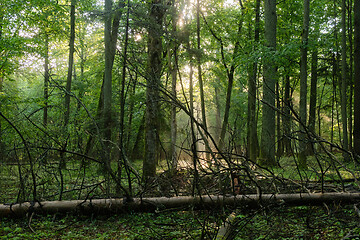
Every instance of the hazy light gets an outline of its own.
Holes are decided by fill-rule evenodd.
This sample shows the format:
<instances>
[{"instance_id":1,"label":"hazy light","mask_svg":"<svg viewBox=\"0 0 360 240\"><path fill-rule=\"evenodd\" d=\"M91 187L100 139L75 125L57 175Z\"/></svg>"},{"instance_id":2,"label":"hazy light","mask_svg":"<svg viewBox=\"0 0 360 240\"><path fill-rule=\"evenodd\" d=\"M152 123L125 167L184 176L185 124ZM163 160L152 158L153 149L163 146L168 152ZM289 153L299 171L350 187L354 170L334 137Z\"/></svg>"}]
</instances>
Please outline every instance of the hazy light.
<instances>
[{"instance_id":1,"label":"hazy light","mask_svg":"<svg viewBox=\"0 0 360 240\"><path fill-rule=\"evenodd\" d=\"M139 34L136 34L135 36L135 40L136 42L141 40L142 38L143 37Z\"/></svg>"}]
</instances>

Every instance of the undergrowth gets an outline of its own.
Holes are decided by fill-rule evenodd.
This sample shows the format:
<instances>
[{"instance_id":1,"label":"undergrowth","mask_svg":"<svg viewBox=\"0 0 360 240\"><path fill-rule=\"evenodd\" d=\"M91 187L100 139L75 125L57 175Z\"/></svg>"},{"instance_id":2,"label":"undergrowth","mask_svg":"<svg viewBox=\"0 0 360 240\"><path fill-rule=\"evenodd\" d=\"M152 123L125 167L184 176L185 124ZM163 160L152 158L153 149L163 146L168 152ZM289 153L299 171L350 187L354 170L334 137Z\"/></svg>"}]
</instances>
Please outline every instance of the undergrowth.
<instances>
[{"instance_id":1,"label":"undergrowth","mask_svg":"<svg viewBox=\"0 0 360 240\"><path fill-rule=\"evenodd\" d=\"M214 211L185 211L154 213L139 213L95 216L57 215L49 215L45 216L35 215L31 218L5 219L0 219L0 239L215 239L219 228L231 211L224 212ZM236 239L360 239L360 220L353 206L330 205L323 206L310 206L292 207L278 206L261 210L247 211L237 211L234 231Z\"/></svg>"}]
</instances>

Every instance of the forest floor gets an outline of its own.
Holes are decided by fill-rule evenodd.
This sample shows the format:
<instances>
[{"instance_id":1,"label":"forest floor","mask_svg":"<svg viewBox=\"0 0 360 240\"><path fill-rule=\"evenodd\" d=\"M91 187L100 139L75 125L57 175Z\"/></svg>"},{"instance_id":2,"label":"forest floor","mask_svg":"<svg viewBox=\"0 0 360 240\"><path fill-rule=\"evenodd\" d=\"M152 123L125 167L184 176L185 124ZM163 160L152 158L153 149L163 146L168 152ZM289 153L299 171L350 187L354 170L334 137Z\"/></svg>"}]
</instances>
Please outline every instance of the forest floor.
<instances>
[{"instance_id":1,"label":"forest floor","mask_svg":"<svg viewBox=\"0 0 360 240\"><path fill-rule=\"evenodd\" d=\"M226 217L225 212L213 211L179 211L175 212L149 213L139 213L116 215L89 216L68 214L64 215L50 215L46 216L36 215L31 218L26 217L14 219L0 219L0 239L215 239L219 227ZM337 205L326 206L276 207L247 212L237 212L236 231L236 239L360 239L360 219L357 212L356 207L349 205L345 206Z\"/></svg>"},{"instance_id":2,"label":"forest floor","mask_svg":"<svg viewBox=\"0 0 360 240\"><path fill-rule=\"evenodd\" d=\"M330 205L314 206L302 206L292 207L281 205L267 206L261 209L254 210L246 209L218 209L198 211L192 211L188 208L176 211L163 211L155 213L133 213L106 215L79 215L75 213L47 215L36 215L19 218L0 218L0 239L215 239L220 228L230 214L235 213L234 230L235 239L360 239L360 212L357 205L343 205L334 203ZM14 202L18 193L17 172L17 167L12 165L4 165L0 170L0 203L9 203ZM312 166L301 178L297 176L296 166L291 165L290 160L284 158L280 164L283 168L275 169L276 174L285 178L292 178L294 182L305 177L311 187L314 181L315 187L309 190L316 192L320 192L318 169ZM43 190L47 195L58 190L54 176L58 169L46 167L47 172L39 173L41 177ZM342 167L337 169L338 173L342 175L343 180L360 176L359 165L346 164L353 170L351 174ZM66 180L69 184L63 187L75 188L78 181L71 182L80 165L74 163L74 165L68 165ZM86 179L88 185L103 181L94 165L89 165L86 170L90 174ZM332 183L336 180L336 174L327 169L324 178ZM89 188L95 197L101 194L101 184L96 184ZM63 198L68 199L85 199L81 196L70 192ZM356 182L345 183L350 186L352 191L359 191L359 187ZM337 185L329 185L329 190L338 191Z\"/></svg>"}]
</instances>

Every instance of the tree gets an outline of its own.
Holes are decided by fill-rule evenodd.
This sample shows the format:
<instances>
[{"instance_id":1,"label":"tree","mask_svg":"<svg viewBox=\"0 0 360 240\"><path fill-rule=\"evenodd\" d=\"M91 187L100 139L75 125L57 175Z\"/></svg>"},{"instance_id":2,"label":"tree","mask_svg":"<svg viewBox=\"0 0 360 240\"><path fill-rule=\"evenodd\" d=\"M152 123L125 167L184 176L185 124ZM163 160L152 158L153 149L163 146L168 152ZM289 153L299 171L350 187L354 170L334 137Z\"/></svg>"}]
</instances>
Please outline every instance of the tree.
<instances>
[{"instance_id":1,"label":"tree","mask_svg":"<svg viewBox=\"0 0 360 240\"><path fill-rule=\"evenodd\" d=\"M318 69L318 53L317 49L314 49L312 53L311 62L311 83L310 96L309 115L309 130L311 133L315 133L316 112L317 89L317 85L318 75L317 73Z\"/></svg>"},{"instance_id":2,"label":"tree","mask_svg":"<svg viewBox=\"0 0 360 240\"><path fill-rule=\"evenodd\" d=\"M162 67L162 32L163 18L165 13L165 9L161 0L152 0L150 3L150 7L149 18L150 24L148 28L148 56L146 74L146 111L145 136L146 140L145 147L146 156L143 162L143 177L145 181L154 178L156 175L156 168L159 145L159 132L160 128L159 124L160 106L160 96L159 94L161 83L160 83Z\"/></svg>"},{"instance_id":3,"label":"tree","mask_svg":"<svg viewBox=\"0 0 360 240\"><path fill-rule=\"evenodd\" d=\"M44 56L44 101L43 120L43 125L46 127L48 123L48 111L49 91L49 81L50 77L49 66L49 38L48 33L45 32L45 37Z\"/></svg>"},{"instance_id":4,"label":"tree","mask_svg":"<svg viewBox=\"0 0 360 240\"><path fill-rule=\"evenodd\" d=\"M342 31L341 50L341 79L342 77L341 86L341 110L342 122L343 144L343 148L347 151L349 147L348 144L348 132L347 123L348 119L347 114L347 83L348 79L347 62L347 49L346 51L347 46L346 41L347 43L346 31L347 33L346 20L346 0L342 0L342 14L341 27Z\"/></svg>"},{"instance_id":5,"label":"tree","mask_svg":"<svg viewBox=\"0 0 360 240\"><path fill-rule=\"evenodd\" d=\"M112 46L111 30L112 16L112 0L105 0L105 23L104 32L105 54L105 58L104 77L102 89L103 105L102 110L102 139L104 147L103 163L105 167L105 178L107 183L106 190L106 194L108 197L110 192L109 181L109 176L111 169L111 144L110 146L112 131L111 132L112 124L112 74L113 61Z\"/></svg>"},{"instance_id":6,"label":"tree","mask_svg":"<svg viewBox=\"0 0 360 240\"><path fill-rule=\"evenodd\" d=\"M256 60L255 62L250 64L249 68L248 85L248 107L247 130L248 152L248 156L251 160L255 161L258 156L258 142L257 131L256 110L256 106L257 86L256 88L257 79L258 65ZM259 42L260 28L260 0L256 0L255 7L255 23L254 38L255 44Z\"/></svg>"},{"instance_id":7,"label":"tree","mask_svg":"<svg viewBox=\"0 0 360 240\"><path fill-rule=\"evenodd\" d=\"M178 61L178 45L176 41L171 41L171 46L169 46L168 55L169 59L168 60L169 69L171 76L171 93L175 100L177 97L177 92L176 87L177 83ZM171 143L171 148L170 152L171 156L171 168L172 170L176 170L178 165L176 145L177 137L177 120L176 118L177 108L174 102L171 107ZM177 28L177 19L178 19L176 15L178 13L172 13L172 32L176 34Z\"/></svg>"},{"instance_id":8,"label":"tree","mask_svg":"<svg viewBox=\"0 0 360 240\"><path fill-rule=\"evenodd\" d=\"M276 164L275 159L275 111L274 112L275 104L275 84L277 80L277 74L276 65L272 56L276 55L275 54L276 48L276 28L277 24L276 7L276 0L265 0L265 38L267 53L264 59L263 69L264 69L263 95L262 112L263 110L262 119L262 126L260 150L260 164L265 165L273 166Z\"/></svg>"},{"instance_id":9,"label":"tree","mask_svg":"<svg viewBox=\"0 0 360 240\"><path fill-rule=\"evenodd\" d=\"M354 83L354 123L353 130L354 146L354 150L355 154L360 155L360 1L354 1L354 28L355 32L354 37Z\"/></svg>"},{"instance_id":10,"label":"tree","mask_svg":"<svg viewBox=\"0 0 360 240\"><path fill-rule=\"evenodd\" d=\"M200 22L200 0L197 0L196 5L196 23L197 45L197 49L198 51L196 56L197 62L198 78L200 94L201 111L202 121L204 131L208 131L206 116L205 100L204 95L204 88L202 72L201 61L202 54L201 53L201 44L200 27L201 29ZM207 149L207 159L209 156L209 149Z\"/></svg>"},{"instance_id":11,"label":"tree","mask_svg":"<svg viewBox=\"0 0 360 240\"><path fill-rule=\"evenodd\" d=\"M307 155L306 132L305 128L307 127L307 76L308 78L307 69L307 62L308 42L310 14L309 15L310 9L310 0L304 0L304 9L303 24L301 41L302 41L301 49L300 72L300 96L299 119L300 123L299 150L299 167L304 169L308 167L306 161Z\"/></svg>"},{"instance_id":12,"label":"tree","mask_svg":"<svg viewBox=\"0 0 360 240\"><path fill-rule=\"evenodd\" d=\"M65 112L64 123L65 127L68 124L70 116L70 96L72 79L73 69L74 58L75 44L75 12L76 0L71 0L71 4L70 9L71 7L70 14L70 28L71 26L70 32L69 51L68 70L66 86L65 101Z\"/></svg>"},{"instance_id":13,"label":"tree","mask_svg":"<svg viewBox=\"0 0 360 240\"><path fill-rule=\"evenodd\" d=\"M220 51L222 63L224 67L228 81L226 93L226 100L225 104L224 115L221 128L220 129L220 135L218 141L218 147L222 152L224 145L226 132L228 128L229 118L230 115L231 99L234 81L234 76L237 65L236 58L238 54L240 46L240 36L243 23L244 8L241 0L239 2L242 9L242 14L237 25L236 39L234 43L233 52L229 55L231 55L230 66L228 63L225 55L226 55L225 47L223 38L216 33L211 27L207 21L205 17L204 18L205 23L208 27L212 35L220 45Z\"/></svg>"}]
</instances>

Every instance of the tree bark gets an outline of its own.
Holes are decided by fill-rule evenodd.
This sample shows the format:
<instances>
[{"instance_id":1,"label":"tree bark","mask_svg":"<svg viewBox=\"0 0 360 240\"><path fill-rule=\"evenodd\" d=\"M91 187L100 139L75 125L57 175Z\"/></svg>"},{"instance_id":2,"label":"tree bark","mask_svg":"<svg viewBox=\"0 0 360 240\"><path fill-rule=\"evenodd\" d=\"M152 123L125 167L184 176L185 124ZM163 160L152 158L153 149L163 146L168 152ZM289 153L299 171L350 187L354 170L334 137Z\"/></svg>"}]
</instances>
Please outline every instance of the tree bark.
<instances>
[{"instance_id":1,"label":"tree bark","mask_svg":"<svg viewBox=\"0 0 360 240\"><path fill-rule=\"evenodd\" d=\"M346 46L347 48L346 40L347 42L346 33L347 29L346 24L346 0L342 0L342 20L341 26L342 30L342 34L341 51L342 59L341 63L342 67L342 72L341 77L342 75L341 90L341 112L343 140L342 143L344 150L348 150L349 146L348 145L348 135L347 120L348 122L347 113L347 83L348 79L347 66L347 55ZM347 154L343 157L348 158Z\"/></svg>"},{"instance_id":2,"label":"tree bark","mask_svg":"<svg viewBox=\"0 0 360 240\"><path fill-rule=\"evenodd\" d=\"M257 90L256 86L258 66L257 62L255 62L250 65L248 81L248 114L247 123L248 131L247 129L248 152L248 156L252 161L256 161L258 154L258 136L257 132L256 109L256 102ZM255 29L254 34L255 48L259 41L260 29L260 0L256 0L255 9Z\"/></svg>"},{"instance_id":3,"label":"tree bark","mask_svg":"<svg viewBox=\"0 0 360 240\"><path fill-rule=\"evenodd\" d=\"M353 149L353 137L352 133L353 129L353 95L354 91L353 76L353 20L352 9L353 11L352 3L353 5L352 0L348 0L348 6L347 10L348 16L348 30L349 50L350 54L349 55L349 68L348 70L350 74L349 75L350 84L349 95L349 104L348 129L348 133L349 138L348 142L349 146L349 149L352 153Z\"/></svg>"},{"instance_id":4,"label":"tree bark","mask_svg":"<svg viewBox=\"0 0 360 240\"><path fill-rule=\"evenodd\" d=\"M318 58L318 54L317 50L312 51L311 70L311 82L310 97L309 116L309 131L313 133L315 133L316 112L317 89L317 78Z\"/></svg>"},{"instance_id":5,"label":"tree bark","mask_svg":"<svg viewBox=\"0 0 360 240\"><path fill-rule=\"evenodd\" d=\"M205 209L212 209L225 206L236 207L247 206L247 208L257 208L266 205L273 204L290 205L288 206L321 205L325 203L341 202L342 204L351 203L357 203L360 199L360 193L306 193L286 194L238 195L234 196L212 195L199 196L195 197L189 196L148 198L135 198L130 202L125 199L103 199L81 200L60 201L30 202L8 205L0 205L0 217L17 217L24 216L28 213L50 214L59 213L74 212L87 214L124 213L137 211L140 212L153 212L158 210L171 209L180 209L189 208L198 210Z\"/></svg>"},{"instance_id":6,"label":"tree bark","mask_svg":"<svg viewBox=\"0 0 360 240\"><path fill-rule=\"evenodd\" d=\"M68 69L66 86L65 99L65 107L64 126L68 125L69 120L70 116L70 96L72 79L73 67L74 57L75 45L74 47L75 37L75 12L76 0L71 0L70 20L70 24L71 28L70 31L69 52Z\"/></svg>"},{"instance_id":7,"label":"tree bark","mask_svg":"<svg viewBox=\"0 0 360 240\"><path fill-rule=\"evenodd\" d=\"M104 71L103 94L103 100L102 125L102 140L104 144L105 149L103 155L103 163L106 170L105 177L107 183L106 187L106 194L108 197L110 193L109 176L111 169L111 140L112 130L111 132L112 124L112 55L111 34L112 12L112 0L105 0L105 26L104 31L105 53L105 66Z\"/></svg>"},{"instance_id":8,"label":"tree bark","mask_svg":"<svg viewBox=\"0 0 360 240\"><path fill-rule=\"evenodd\" d=\"M161 75L162 65L162 32L163 18L165 10L161 0L152 0L149 7L151 8L149 17L150 19L151 25L148 30L148 60L147 75L146 79L147 83L146 90L146 118L145 129L146 147L145 158L143 162L143 177L145 181L152 179L156 176L156 168L159 144L159 129L160 99L159 92Z\"/></svg>"},{"instance_id":9,"label":"tree bark","mask_svg":"<svg viewBox=\"0 0 360 240\"><path fill-rule=\"evenodd\" d=\"M277 73L276 66L273 59L265 56L264 63L264 72L263 95L263 103L262 130L261 134L260 155L259 164L264 165L272 166L276 165L275 156L275 110L274 112L275 104L275 84L277 80ZM265 36L266 46L270 52L273 52L273 54L268 54L272 56L275 55L276 47L276 28L277 24L276 7L276 0L265 0Z\"/></svg>"},{"instance_id":10,"label":"tree bark","mask_svg":"<svg viewBox=\"0 0 360 240\"><path fill-rule=\"evenodd\" d=\"M310 0L304 0L304 14L303 18L302 39L301 53L300 68L300 96L299 117L300 123L299 146L299 167L303 169L307 168L307 149L305 129L303 128L307 126L307 76L308 78L307 69L307 58L308 44L309 26L310 16L309 18L310 6Z\"/></svg>"},{"instance_id":11,"label":"tree bark","mask_svg":"<svg viewBox=\"0 0 360 240\"><path fill-rule=\"evenodd\" d=\"M354 91L354 124L353 129L354 147L354 151L356 155L360 155L360 1L354 1L354 27L355 31L354 46L354 86L355 84Z\"/></svg>"}]
</instances>

